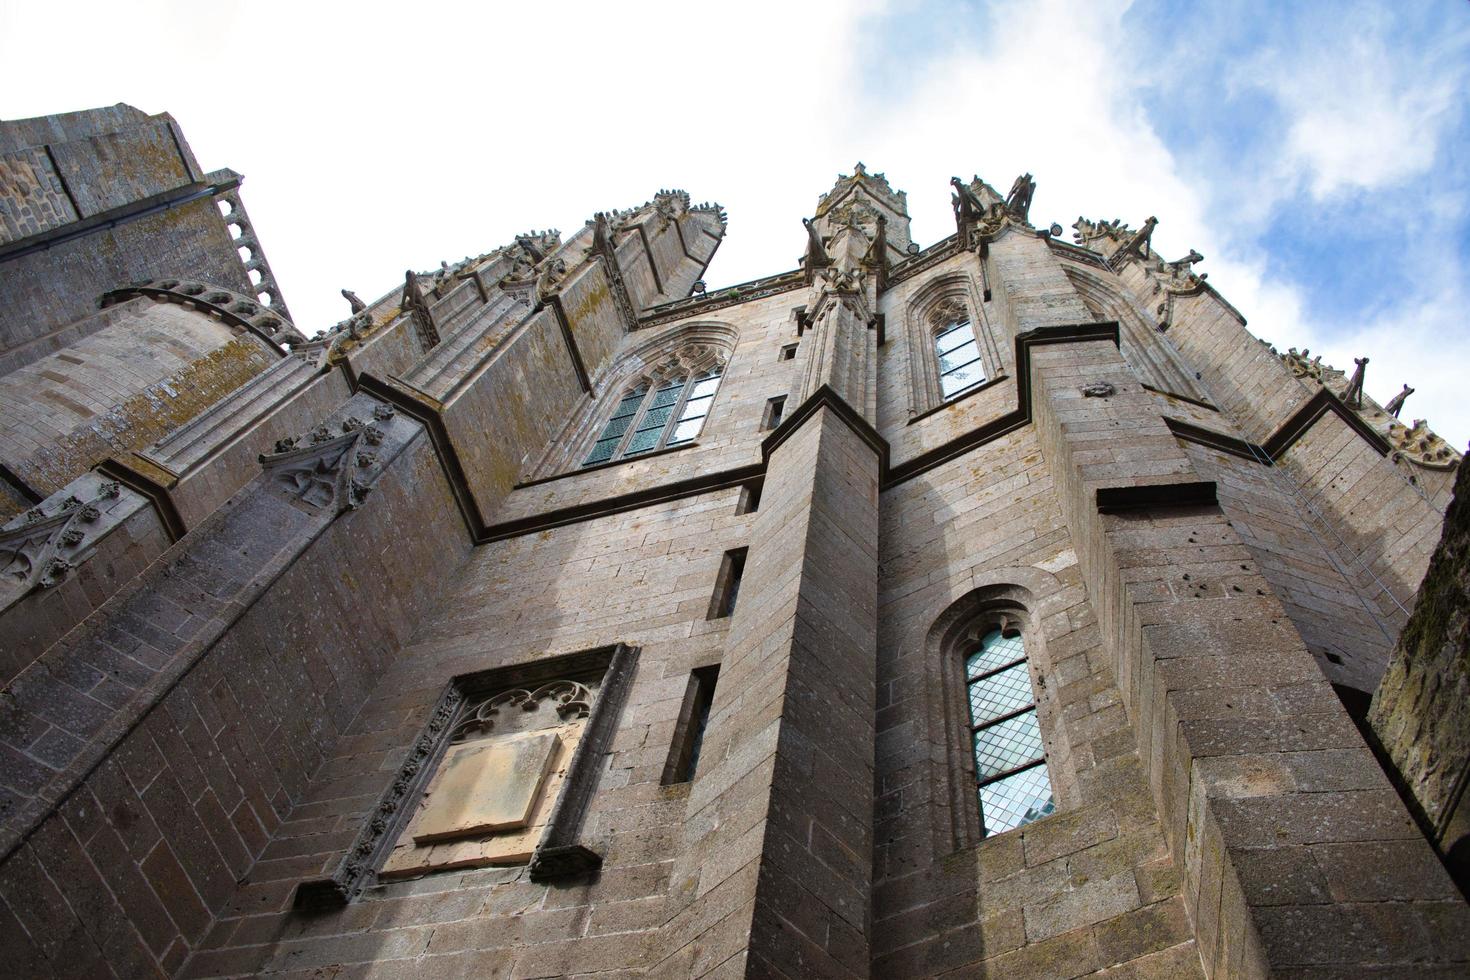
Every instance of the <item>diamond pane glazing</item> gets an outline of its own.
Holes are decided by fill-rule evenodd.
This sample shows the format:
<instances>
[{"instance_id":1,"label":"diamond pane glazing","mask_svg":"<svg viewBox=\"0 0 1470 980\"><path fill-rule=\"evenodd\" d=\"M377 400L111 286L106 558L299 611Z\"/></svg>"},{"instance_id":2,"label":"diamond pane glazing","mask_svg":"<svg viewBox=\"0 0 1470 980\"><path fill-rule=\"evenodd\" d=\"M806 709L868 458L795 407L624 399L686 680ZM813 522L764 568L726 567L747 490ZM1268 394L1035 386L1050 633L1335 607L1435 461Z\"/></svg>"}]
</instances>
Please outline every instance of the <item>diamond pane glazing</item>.
<instances>
[{"instance_id":1,"label":"diamond pane glazing","mask_svg":"<svg viewBox=\"0 0 1470 980\"><path fill-rule=\"evenodd\" d=\"M993 630L981 639L981 647L967 658L967 677L972 678L1020 659L1025 655L1021 636L1003 637L999 630Z\"/></svg>"},{"instance_id":2,"label":"diamond pane glazing","mask_svg":"<svg viewBox=\"0 0 1470 980\"><path fill-rule=\"evenodd\" d=\"M985 728L974 734L974 747L978 780L983 780L997 774L1043 757L1042 744L1035 710Z\"/></svg>"},{"instance_id":3,"label":"diamond pane glazing","mask_svg":"<svg viewBox=\"0 0 1470 980\"><path fill-rule=\"evenodd\" d=\"M617 439L605 441L600 441L595 444L585 461L583 465L589 465L606 461L610 458L617 444Z\"/></svg>"},{"instance_id":4,"label":"diamond pane glazing","mask_svg":"<svg viewBox=\"0 0 1470 980\"><path fill-rule=\"evenodd\" d=\"M635 432L624 454L629 455L646 451L653 449L657 444L662 431L661 427Z\"/></svg>"},{"instance_id":5,"label":"diamond pane glazing","mask_svg":"<svg viewBox=\"0 0 1470 980\"><path fill-rule=\"evenodd\" d=\"M1022 662L979 681L973 682L968 689L972 721L976 725L984 724L990 719L1013 712L1032 705L1034 699L1026 663Z\"/></svg>"},{"instance_id":6,"label":"diamond pane glazing","mask_svg":"<svg viewBox=\"0 0 1470 980\"><path fill-rule=\"evenodd\" d=\"M683 381L659 389L655 394L652 404L653 407L671 406L676 402L683 387Z\"/></svg>"},{"instance_id":7,"label":"diamond pane glazing","mask_svg":"<svg viewBox=\"0 0 1470 980\"><path fill-rule=\"evenodd\" d=\"M1010 830L1050 814L1055 810L1047 766L1043 764L984 786L979 791L983 822L987 836Z\"/></svg>"},{"instance_id":8,"label":"diamond pane glazing","mask_svg":"<svg viewBox=\"0 0 1470 980\"><path fill-rule=\"evenodd\" d=\"M611 418L598 441L619 437L626 431L632 420L632 415Z\"/></svg>"},{"instance_id":9,"label":"diamond pane glazing","mask_svg":"<svg viewBox=\"0 0 1470 980\"><path fill-rule=\"evenodd\" d=\"M639 432L651 429L661 428L670 418L673 410L672 406L650 408L639 422L638 427Z\"/></svg>"},{"instance_id":10,"label":"diamond pane glazing","mask_svg":"<svg viewBox=\"0 0 1470 980\"><path fill-rule=\"evenodd\" d=\"M620 401L613 414L613 418L621 418L630 416L636 413L637 408L646 393L641 389L625 397Z\"/></svg>"}]
</instances>

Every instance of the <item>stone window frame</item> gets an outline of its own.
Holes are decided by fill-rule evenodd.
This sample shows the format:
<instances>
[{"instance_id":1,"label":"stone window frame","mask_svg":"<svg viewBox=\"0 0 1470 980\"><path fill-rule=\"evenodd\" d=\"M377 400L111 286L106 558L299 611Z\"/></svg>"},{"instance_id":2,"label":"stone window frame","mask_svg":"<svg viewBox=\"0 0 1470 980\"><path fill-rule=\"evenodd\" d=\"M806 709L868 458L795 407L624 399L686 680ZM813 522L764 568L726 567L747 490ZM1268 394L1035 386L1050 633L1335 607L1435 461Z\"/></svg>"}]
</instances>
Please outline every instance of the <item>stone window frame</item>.
<instances>
[{"instance_id":1,"label":"stone window frame","mask_svg":"<svg viewBox=\"0 0 1470 980\"><path fill-rule=\"evenodd\" d=\"M1054 813L1061 813L1072 804L1076 782L1065 741L1060 707L1047 683L1049 657L1040 623L1032 614L1031 591L1019 585L995 584L981 587L950 605L932 624L927 645L934 671L933 707L938 716L939 732L949 750L933 771L935 800L948 799L949 806L932 808L936 817L948 816L947 828L935 823L936 842L951 853L978 846L1010 833L983 835L972 738L972 729L965 661L967 653L985 634L1005 620L1021 634L1055 803Z\"/></svg>"},{"instance_id":2,"label":"stone window frame","mask_svg":"<svg viewBox=\"0 0 1470 980\"><path fill-rule=\"evenodd\" d=\"M904 317L910 375L909 396L909 415L911 420L982 389L1004 376L1004 363L984 309L982 294L973 277L966 272L950 272L936 276L919 288L906 305ZM948 397L943 392L935 340L946 324L953 322L961 313L967 318L974 335L985 379Z\"/></svg>"},{"instance_id":3,"label":"stone window frame","mask_svg":"<svg viewBox=\"0 0 1470 980\"><path fill-rule=\"evenodd\" d=\"M537 461L524 472L520 485L538 482L558 475L580 473L697 445L708 430L729 374L738 332L727 324L710 320L674 327L626 351L596 379L594 400L573 411ZM624 457L616 454L606 462L584 466L584 462L621 400L641 383L650 387L629 430L633 430L652 394L654 378L681 365L686 374L718 363L721 369L721 383L698 437L671 447L661 439L659 448ZM686 398L690 385L680 396Z\"/></svg>"},{"instance_id":4,"label":"stone window frame","mask_svg":"<svg viewBox=\"0 0 1470 980\"><path fill-rule=\"evenodd\" d=\"M577 468L585 469L643 456L680 445L692 444L703 431L703 426L712 412L723 381L725 363L706 350L696 358L685 356L683 351L623 389L622 395L612 401L606 417L590 429L594 438L577 455L582 459ZM653 445L635 452L629 451L632 442L654 405L659 393L677 381L682 387L671 407L670 416L660 426L658 438ZM613 417L613 412L641 388L641 398L628 424L607 459L588 460ZM709 380L716 382L706 414L696 420L701 422L699 433L676 443L671 441L679 426L690 420L683 418L696 385Z\"/></svg>"},{"instance_id":5,"label":"stone window frame","mask_svg":"<svg viewBox=\"0 0 1470 980\"><path fill-rule=\"evenodd\" d=\"M330 877L300 882L293 903L297 909L349 904L377 881L377 874L411 820L424 793L459 730L486 700L512 689L535 690L557 681L597 682L597 691L543 834L526 866L532 881L545 881L585 874L601 868L602 858L582 837L583 824L613 740L640 653L639 647L618 643L532 662L483 670L451 678L435 702L403 762L373 808L366 814L362 828Z\"/></svg>"},{"instance_id":6,"label":"stone window frame","mask_svg":"<svg viewBox=\"0 0 1470 980\"><path fill-rule=\"evenodd\" d=\"M1039 735L1040 717L1037 682L1018 618L1011 611L1002 609L976 619L964 634L964 641L956 652L961 657L971 735L972 770L980 766L973 740L982 732L995 729L1027 714L1034 714ZM1026 706L991 713L981 717L976 715L973 690L988 679L1003 675L1025 665L1030 698ZM1046 776L1046 786L1051 797L1050 809L1039 817L1002 829L990 829L984 802L978 804L981 837L987 839L1020 828L1055 811L1055 792L1050 773L1052 765L1042 741L1039 758L994 773L982 779L975 772L975 783L982 796L985 788L1039 769ZM971 675L968 662L991 633L998 633L1001 637L1020 641L1020 658L996 661Z\"/></svg>"}]
</instances>

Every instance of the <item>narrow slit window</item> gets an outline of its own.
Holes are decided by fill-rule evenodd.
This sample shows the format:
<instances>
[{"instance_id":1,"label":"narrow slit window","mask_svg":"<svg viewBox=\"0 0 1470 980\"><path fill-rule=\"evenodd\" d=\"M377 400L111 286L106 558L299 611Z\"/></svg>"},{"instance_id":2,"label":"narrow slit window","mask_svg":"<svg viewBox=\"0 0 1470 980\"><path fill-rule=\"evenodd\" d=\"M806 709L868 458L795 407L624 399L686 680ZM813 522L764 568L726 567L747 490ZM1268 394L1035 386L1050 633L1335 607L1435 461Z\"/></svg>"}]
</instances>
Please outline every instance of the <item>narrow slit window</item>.
<instances>
[{"instance_id":1,"label":"narrow slit window","mask_svg":"<svg viewBox=\"0 0 1470 980\"><path fill-rule=\"evenodd\" d=\"M968 319L951 320L936 333L934 342L937 355L942 395L947 400L987 380L972 326Z\"/></svg>"},{"instance_id":2,"label":"narrow slit window","mask_svg":"<svg viewBox=\"0 0 1470 980\"><path fill-rule=\"evenodd\" d=\"M699 668L691 672L690 678L671 749L670 758L665 770L664 784L690 782L697 774L720 668L716 665Z\"/></svg>"},{"instance_id":3,"label":"narrow slit window","mask_svg":"<svg viewBox=\"0 0 1470 980\"><path fill-rule=\"evenodd\" d=\"M768 399L761 428L765 430L773 429L779 426L784 416L785 395Z\"/></svg>"},{"instance_id":4,"label":"narrow slit window","mask_svg":"<svg viewBox=\"0 0 1470 980\"><path fill-rule=\"evenodd\" d=\"M1055 807L1023 642L1018 631L998 627L988 632L965 660L966 681L983 837L1011 830L1052 813Z\"/></svg>"},{"instance_id":5,"label":"narrow slit window","mask_svg":"<svg viewBox=\"0 0 1470 980\"><path fill-rule=\"evenodd\" d=\"M791 360L795 358L798 344L790 344L782 347L778 358L782 361Z\"/></svg>"},{"instance_id":6,"label":"narrow slit window","mask_svg":"<svg viewBox=\"0 0 1470 980\"><path fill-rule=\"evenodd\" d=\"M737 601L748 549L741 548L726 552L717 578L715 590L711 602L708 619L728 618L733 612Z\"/></svg>"},{"instance_id":7,"label":"narrow slit window","mask_svg":"<svg viewBox=\"0 0 1470 980\"><path fill-rule=\"evenodd\" d=\"M736 514L741 515L755 513L759 508L762 485L758 483L753 483L742 486L737 503Z\"/></svg>"}]
</instances>

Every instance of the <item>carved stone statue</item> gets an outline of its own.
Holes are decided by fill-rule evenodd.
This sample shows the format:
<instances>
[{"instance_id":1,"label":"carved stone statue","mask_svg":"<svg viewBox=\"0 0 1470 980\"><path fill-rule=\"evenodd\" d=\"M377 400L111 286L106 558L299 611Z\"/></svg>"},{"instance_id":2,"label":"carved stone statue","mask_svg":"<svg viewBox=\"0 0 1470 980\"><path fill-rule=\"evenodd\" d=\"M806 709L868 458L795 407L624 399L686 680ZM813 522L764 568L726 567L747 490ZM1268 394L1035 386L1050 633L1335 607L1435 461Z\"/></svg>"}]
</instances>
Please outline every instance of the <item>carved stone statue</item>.
<instances>
[{"instance_id":1,"label":"carved stone statue","mask_svg":"<svg viewBox=\"0 0 1470 980\"><path fill-rule=\"evenodd\" d=\"M810 269L832 265L832 259L828 254L813 221L803 217L802 222L808 234L807 267Z\"/></svg>"},{"instance_id":2,"label":"carved stone statue","mask_svg":"<svg viewBox=\"0 0 1470 980\"><path fill-rule=\"evenodd\" d=\"M1027 173L1016 178L1005 200L1005 209L1023 221L1028 220L1029 210L1036 185L1031 174Z\"/></svg>"},{"instance_id":3,"label":"carved stone statue","mask_svg":"<svg viewBox=\"0 0 1470 980\"><path fill-rule=\"evenodd\" d=\"M1398 417L1407 397L1416 390L1405 383L1401 392L1394 396L1384 407L1386 413L1396 418Z\"/></svg>"},{"instance_id":4,"label":"carved stone statue","mask_svg":"<svg viewBox=\"0 0 1470 980\"><path fill-rule=\"evenodd\" d=\"M349 302L351 311L354 315L362 312L367 308L365 303L351 290L343 288L341 291L342 296Z\"/></svg>"},{"instance_id":5,"label":"carved stone statue","mask_svg":"<svg viewBox=\"0 0 1470 980\"><path fill-rule=\"evenodd\" d=\"M1141 228L1125 241L1116 254L1117 256L1134 255L1145 259L1149 253L1152 233L1158 222L1156 217L1150 216Z\"/></svg>"},{"instance_id":6,"label":"carved stone statue","mask_svg":"<svg viewBox=\"0 0 1470 980\"><path fill-rule=\"evenodd\" d=\"M1370 358L1364 357L1360 358L1354 358L1355 370L1348 383L1343 395L1344 402L1356 409L1362 409L1363 388L1365 372L1365 368Z\"/></svg>"},{"instance_id":7,"label":"carved stone statue","mask_svg":"<svg viewBox=\"0 0 1470 980\"><path fill-rule=\"evenodd\" d=\"M979 219L985 212L986 208L970 186L966 185L958 176L951 178L950 183L955 188L956 196L954 201L957 218L962 221L971 222Z\"/></svg>"}]
</instances>

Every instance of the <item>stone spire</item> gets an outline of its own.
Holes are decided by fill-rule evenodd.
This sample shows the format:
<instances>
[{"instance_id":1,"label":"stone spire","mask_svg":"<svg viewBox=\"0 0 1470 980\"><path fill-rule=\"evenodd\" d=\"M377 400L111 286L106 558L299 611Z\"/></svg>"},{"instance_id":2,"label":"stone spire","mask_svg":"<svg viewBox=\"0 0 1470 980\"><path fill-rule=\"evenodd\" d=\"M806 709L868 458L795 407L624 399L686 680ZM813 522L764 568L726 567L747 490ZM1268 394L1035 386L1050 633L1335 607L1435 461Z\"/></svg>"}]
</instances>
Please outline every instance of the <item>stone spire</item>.
<instances>
[{"instance_id":1,"label":"stone spire","mask_svg":"<svg viewBox=\"0 0 1470 980\"><path fill-rule=\"evenodd\" d=\"M826 385L871 423L876 418L874 329L877 302L889 265L902 258L909 243L909 220L904 192L893 190L882 174L869 174L862 163L857 164L852 175L840 175L833 189L821 198L814 219L803 221L809 238L803 263L810 288L806 308L810 326L804 370L795 393L798 404Z\"/></svg>"},{"instance_id":2,"label":"stone spire","mask_svg":"<svg viewBox=\"0 0 1470 980\"><path fill-rule=\"evenodd\" d=\"M851 175L840 175L831 190L820 197L814 220L818 233L831 238L842 226L857 226L871 239L877 234L879 218L883 219L890 263L902 260L911 241L905 191L892 189L883 173L869 174L863 163L857 162Z\"/></svg>"}]
</instances>

